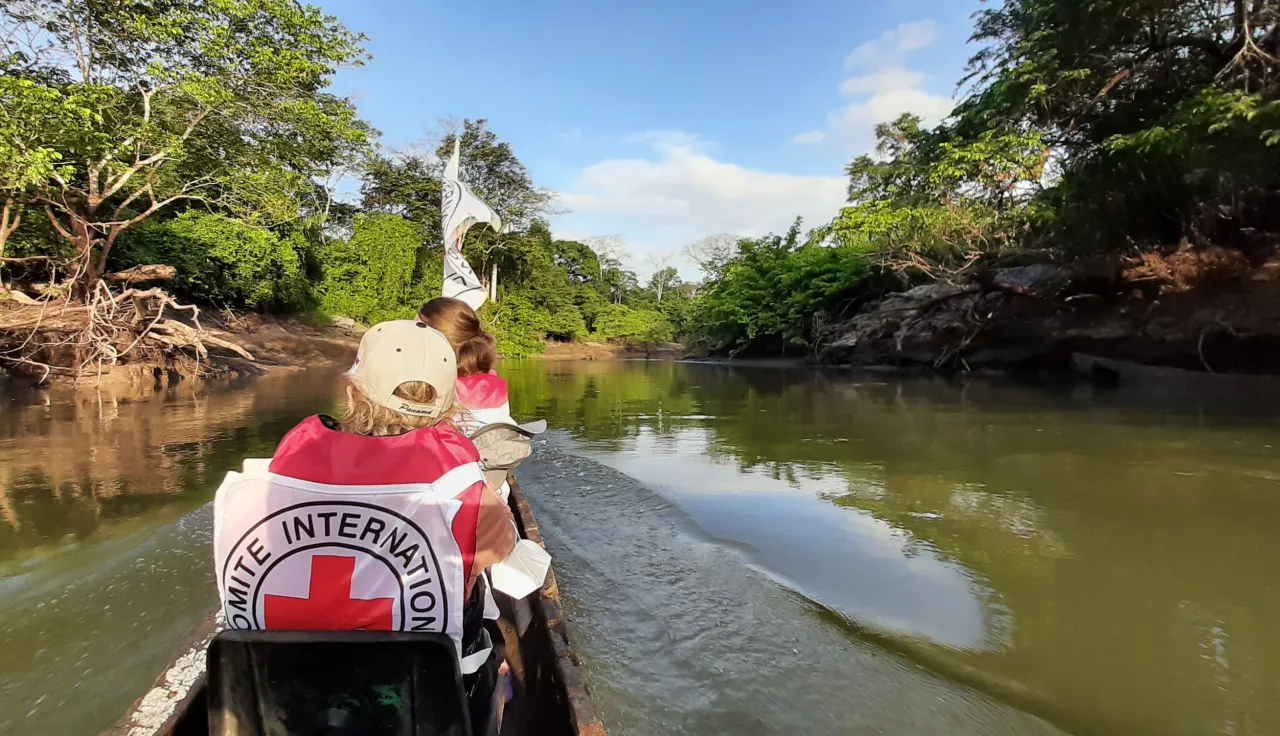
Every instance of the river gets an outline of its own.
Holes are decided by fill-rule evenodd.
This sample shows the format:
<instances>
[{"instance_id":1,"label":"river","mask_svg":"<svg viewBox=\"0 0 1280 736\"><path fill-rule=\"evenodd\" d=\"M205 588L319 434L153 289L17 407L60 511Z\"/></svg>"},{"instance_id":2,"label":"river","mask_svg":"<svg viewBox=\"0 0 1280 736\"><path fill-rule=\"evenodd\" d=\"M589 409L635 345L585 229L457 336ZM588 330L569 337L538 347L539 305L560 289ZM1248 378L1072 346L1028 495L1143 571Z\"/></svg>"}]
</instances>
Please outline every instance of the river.
<instances>
[{"instance_id":1,"label":"river","mask_svg":"<svg viewBox=\"0 0 1280 736\"><path fill-rule=\"evenodd\" d=\"M614 361L534 362L504 363L517 417L546 417L551 427L519 474L553 553L570 626L606 724L614 736L674 734L1269 734L1279 732L1280 582L1272 567L1280 556L1280 434L1274 426L1277 403L1257 394L1196 397L1018 386L988 381L897 380L792 369ZM9 398L0 403L0 734L94 734L111 724L156 676L176 644L214 604L208 502L223 473L245 456L263 456L300 417L335 405L334 370L319 370L195 394L184 386L145 400L66 395Z\"/></svg>"}]
</instances>

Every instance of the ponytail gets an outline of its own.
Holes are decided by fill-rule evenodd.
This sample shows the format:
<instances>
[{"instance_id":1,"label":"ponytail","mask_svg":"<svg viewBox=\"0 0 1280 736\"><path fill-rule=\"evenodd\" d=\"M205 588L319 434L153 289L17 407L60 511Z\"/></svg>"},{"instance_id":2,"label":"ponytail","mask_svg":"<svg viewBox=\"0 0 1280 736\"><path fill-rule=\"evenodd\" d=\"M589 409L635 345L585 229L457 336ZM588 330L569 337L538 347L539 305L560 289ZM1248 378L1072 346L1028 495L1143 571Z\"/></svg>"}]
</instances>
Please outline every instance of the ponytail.
<instances>
[{"instance_id":1,"label":"ponytail","mask_svg":"<svg viewBox=\"0 0 1280 736\"><path fill-rule=\"evenodd\" d=\"M458 376L465 376L489 372L496 361L496 343L492 335L482 332L455 346L457 361Z\"/></svg>"},{"instance_id":2,"label":"ponytail","mask_svg":"<svg viewBox=\"0 0 1280 736\"><path fill-rule=\"evenodd\" d=\"M453 298L439 297L426 302L419 310L418 319L445 335L456 353L459 377L489 372L497 361L496 344L494 338L483 330L480 320L473 309L465 303Z\"/></svg>"}]
</instances>

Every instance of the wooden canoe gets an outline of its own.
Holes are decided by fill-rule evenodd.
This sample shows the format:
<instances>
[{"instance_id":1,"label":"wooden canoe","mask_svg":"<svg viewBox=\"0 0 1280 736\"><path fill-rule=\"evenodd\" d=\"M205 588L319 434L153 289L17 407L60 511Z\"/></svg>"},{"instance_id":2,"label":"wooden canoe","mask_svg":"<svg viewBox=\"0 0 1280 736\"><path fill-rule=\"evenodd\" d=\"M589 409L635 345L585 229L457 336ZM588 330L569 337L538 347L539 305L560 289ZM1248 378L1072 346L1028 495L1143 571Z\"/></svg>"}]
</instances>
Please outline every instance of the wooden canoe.
<instances>
[{"instance_id":1,"label":"wooden canoe","mask_svg":"<svg viewBox=\"0 0 1280 736\"><path fill-rule=\"evenodd\" d=\"M606 736L595 710L583 671L570 642L559 599L553 570L541 591L522 600L501 602L502 617L499 622L506 640L506 654L513 678L515 696L504 711L503 736ZM221 611L207 618L181 647L147 694L135 701L130 711L103 736L208 736L205 654L210 641L222 627ZM525 497L514 476L509 476L511 491L509 502L524 537L543 544L538 526Z\"/></svg>"}]
</instances>

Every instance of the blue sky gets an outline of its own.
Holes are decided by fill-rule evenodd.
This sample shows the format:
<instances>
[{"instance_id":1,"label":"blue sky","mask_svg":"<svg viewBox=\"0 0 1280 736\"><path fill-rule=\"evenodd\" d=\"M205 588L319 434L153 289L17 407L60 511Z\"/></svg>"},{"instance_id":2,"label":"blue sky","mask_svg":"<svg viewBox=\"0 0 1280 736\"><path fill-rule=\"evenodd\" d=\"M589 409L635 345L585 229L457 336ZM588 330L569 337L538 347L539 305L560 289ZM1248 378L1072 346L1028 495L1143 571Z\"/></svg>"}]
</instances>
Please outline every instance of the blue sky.
<instances>
[{"instance_id":1,"label":"blue sky","mask_svg":"<svg viewBox=\"0 0 1280 736\"><path fill-rule=\"evenodd\" d=\"M630 2L585 0L433 2L398 0L321 0L321 5L353 29L368 34L372 63L340 74L336 91L353 97L365 118L381 130L386 147L407 146L435 130L441 118L487 117L493 130L512 144L539 184L557 191L563 213L551 221L558 237L620 236L629 246L632 266L644 274L657 259L670 258L690 277L695 270L677 256L686 245L713 233L752 235L784 230L797 214L813 227L832 218L845 198L843 168L851 157L870 148L874 124L911 110L934 120L945 114L972 48L966 45L977 0L819 1L750 4L723 0Z\"/></svg>"}]
</instances>

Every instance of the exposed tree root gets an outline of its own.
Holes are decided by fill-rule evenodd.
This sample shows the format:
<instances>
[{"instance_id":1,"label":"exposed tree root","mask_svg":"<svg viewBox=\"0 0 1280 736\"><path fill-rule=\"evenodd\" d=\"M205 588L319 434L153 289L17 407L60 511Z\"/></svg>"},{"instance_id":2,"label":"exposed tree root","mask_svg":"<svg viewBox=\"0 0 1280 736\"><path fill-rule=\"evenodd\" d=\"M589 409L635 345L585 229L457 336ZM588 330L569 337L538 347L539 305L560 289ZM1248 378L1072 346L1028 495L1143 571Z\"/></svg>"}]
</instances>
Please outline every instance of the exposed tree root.
<instances>
[{"instance_id":1,"label":"exposed tree root","mask_svg":"<svg viewBox=\"0 0 1280 736\"><path fill-rule=\"evenodd\" d=\"M156 366L189 377L207 377L227 372L226 358L234 357L254 362L254 355L236 343L215 336L201 325L199 307L179 303L160 288L112 290L105 281L98 281L85 300L71 300L51 294L39 299L15 297L0 303L0 366L43 382L53 375L98 379L118 366L127 364Z\"/></svg>"}]
</instances>

